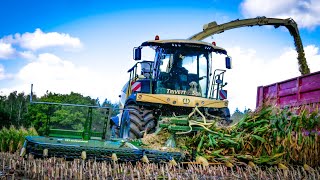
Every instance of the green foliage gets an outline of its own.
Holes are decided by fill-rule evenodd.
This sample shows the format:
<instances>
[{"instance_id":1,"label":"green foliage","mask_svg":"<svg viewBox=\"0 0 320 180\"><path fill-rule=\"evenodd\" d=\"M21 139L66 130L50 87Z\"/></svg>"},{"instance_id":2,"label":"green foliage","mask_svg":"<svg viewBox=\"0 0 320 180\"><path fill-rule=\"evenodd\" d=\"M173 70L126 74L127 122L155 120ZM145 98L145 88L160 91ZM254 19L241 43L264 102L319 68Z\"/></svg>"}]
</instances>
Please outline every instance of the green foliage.
<instances>
[{"instance_id":1,"label":"green foliage","mask_svg":"<svg viewBox=\"0 0 320 180\"><path fill-rule=\"evenodd\" d=\"M232 123L236 123L240 121L240 120L246 115L242 112L237 108L233 114L231 116L231 120L234 122Z\"/></svg>"},{"instance_id":2,"label":"green foliage","mask_svg":"<svg viewBox=\"0 0 320 180\"><path fill-rule=\"evenodd\" d=\"M88 115L88 108L84 107L79 107L55 105L34 104L30 104L29 100L30 96L23 93L18 93L15 91L6 96L0 96L0 128L5 127L9 128L12 125L16 127L24 126L25 127L34 127L40 135L43 135L45 131L48 118L50 119L50 128L57 128L75 130L82 130L84 126L84 122ZM84 96L78 93L71 92L70 94L60 94L48 92L42 97L33 96L33 101L49 102L73 104L89 105L100 106L100 104L99 101L88 96ZM96 131L102 131L102 129L105 117L104 111L100 109L93 109L93 118L92 129ZM101 105L102 106L109 106L115 108L119 107L106 100ZM117 110L113 112L113 116L120 112Z\"/></svg>"},{"instance_id":3,"label":"green foliage","mask_svg":"<svg viewBox=\"0 0 320 180\"><path fill-rule=\"evenodd\" d=\"M27 131L25 128L21 127L20 129L16 129L14 126L10 126L10 128L9 129L5 128L5 127L0 130L0 140L1 144L0 148L1 152L8 152L13 153L22 148L24 141L26 136L31 135L37 135L37 133L35 129L33 128L29 128Z\"/></svg>"},{"instance_id":4,"label":"green foliage","mask_svg":"<svg viewBox=\"0 0 320 180\"><path fill-rule=\"evenodd\" d=\"M13 91L15 92L10 93L8 97L4 96L0 96L0 119L1 125L0 123L0 128L3 126L9 127L10 125L14 125L19 126L26 125L26 120L24 117L24 113L25 115L28 111L27 107L28 97L23 93L17 93L17 91Z\"/></svg>"}]
</instances>

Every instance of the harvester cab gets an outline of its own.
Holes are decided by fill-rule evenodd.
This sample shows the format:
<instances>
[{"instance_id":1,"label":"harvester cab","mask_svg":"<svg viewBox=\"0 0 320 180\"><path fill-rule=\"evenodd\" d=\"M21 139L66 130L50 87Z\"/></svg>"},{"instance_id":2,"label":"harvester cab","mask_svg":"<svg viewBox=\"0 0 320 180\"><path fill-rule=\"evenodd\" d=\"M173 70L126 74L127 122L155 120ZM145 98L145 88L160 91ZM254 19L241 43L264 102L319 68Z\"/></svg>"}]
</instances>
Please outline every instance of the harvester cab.
<instances>
[{"instance_id":1,"label":"harvester cab","mask_svg":"<svg viewBox=\"0 0 320 180\"><path fill-rule=\"evenodd\" d=\"M227 54L226 50L213 44L200 41L188 40L160 40L156 35L156 39L144 42L138 47L134 48L133 55L133 59L138 61L132 68L128 70L129 75L129 80L124 87L120 96L121 105L124 109L115 124L119 124L119 137L124 138L140 138L146 133L150 133L155 132L161 118L165 116L171 116L188 115L196 107L207 116L220 118L230 123L230 115L226 98L226 91L222 88L227 84L223 82L223 77L226 70L217 69L213 71L212 67L215 60L211 59L213 53L220 55L225 56L226 65L226 69L231 69L231 59ZM141 60L142 54L142 48L149 47L155 51L154 61Z\"/></svg>"}]
</instances>

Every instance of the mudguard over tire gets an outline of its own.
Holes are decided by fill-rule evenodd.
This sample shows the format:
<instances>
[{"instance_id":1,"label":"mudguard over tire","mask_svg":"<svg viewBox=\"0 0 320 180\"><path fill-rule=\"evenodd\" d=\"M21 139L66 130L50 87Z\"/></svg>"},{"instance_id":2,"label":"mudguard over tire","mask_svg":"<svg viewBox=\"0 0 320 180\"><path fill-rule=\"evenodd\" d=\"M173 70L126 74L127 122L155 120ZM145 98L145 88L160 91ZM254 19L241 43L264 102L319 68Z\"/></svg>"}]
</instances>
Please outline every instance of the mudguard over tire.
<instances>
[{"instance_id":1,"label":"mudguard over tire","mask_svg":"<svg viewBox=\"0 0 320 180\"><path fill-rule=\"evenodd\" d=\"M126 138L137 139L142 138L145 132L147 133L151 133L155 131L157 123L154 115L152 110L147 110L149 109L142 108L137 105L126 105L121 119L120 132L119 134L120 138Z\"/></svg>"}]
</instances>

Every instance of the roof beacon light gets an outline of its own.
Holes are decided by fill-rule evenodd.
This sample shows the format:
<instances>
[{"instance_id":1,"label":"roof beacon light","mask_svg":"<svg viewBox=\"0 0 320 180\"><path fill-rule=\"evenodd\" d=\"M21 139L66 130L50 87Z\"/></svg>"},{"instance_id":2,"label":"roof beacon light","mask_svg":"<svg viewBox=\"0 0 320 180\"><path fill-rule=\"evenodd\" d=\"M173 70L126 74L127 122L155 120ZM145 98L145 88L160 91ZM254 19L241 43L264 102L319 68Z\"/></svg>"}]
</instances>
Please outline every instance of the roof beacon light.
<instances>
[{"instance_id":1,"label":"roof beacon light","mask_svg":"<svg viewBox=\"0 0 320 180\"><path fill-rule=\"evenodd\" d=\"M212 45L216 46L216 42L212 42Z\"/></svg>"},{"instance_id":2,"label":"roof beacon light","mask_svg":"<svg viewBox=\"0 0 320 180\"><path fill-rule=\"evenodd\" d=\"M159 40L160 39L158 35L156 35L155 38L155 40Z\"/></svg>"}]
</instances>

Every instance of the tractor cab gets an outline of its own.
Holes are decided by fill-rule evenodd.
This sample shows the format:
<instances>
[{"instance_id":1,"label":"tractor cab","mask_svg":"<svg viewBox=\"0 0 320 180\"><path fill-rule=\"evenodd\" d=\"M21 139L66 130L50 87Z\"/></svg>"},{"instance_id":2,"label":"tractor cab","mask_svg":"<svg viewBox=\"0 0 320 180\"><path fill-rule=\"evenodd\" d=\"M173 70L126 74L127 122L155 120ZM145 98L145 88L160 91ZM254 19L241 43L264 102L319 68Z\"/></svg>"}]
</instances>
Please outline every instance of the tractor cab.
<instances>
[{"instance_id":1,"label":"tractor cab","mask_svg":"<svg viewBox=\"0 0 320 180\"><path fill-rule=\"evenodd\" d=\"M141 60L141 49L145 47L150 47L155 50L155 57L154 61L140 61L133 67L129 70L131 83L129 85L131 86L127 93L129 95L133 92L139 92L153 94L167 94L189 96L193 96L205 98L219 99L221 97L215 96L220 93L214 93L217 89L219 82L222 88L221 76L223 77L224 70L219 76L219 81L216 80L217 76L211 74L219 71L212 71L212 52L226 56L226 68L231 69L231 60L227 55L226 50L217 46L205 42L188 40L152 40L144 42L141 46L134 48L134 60ZM140 67L140 74L137 74L139 70L134 70Z\"/></svg>"}]
</instances>

